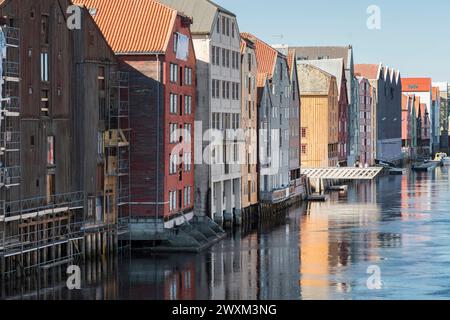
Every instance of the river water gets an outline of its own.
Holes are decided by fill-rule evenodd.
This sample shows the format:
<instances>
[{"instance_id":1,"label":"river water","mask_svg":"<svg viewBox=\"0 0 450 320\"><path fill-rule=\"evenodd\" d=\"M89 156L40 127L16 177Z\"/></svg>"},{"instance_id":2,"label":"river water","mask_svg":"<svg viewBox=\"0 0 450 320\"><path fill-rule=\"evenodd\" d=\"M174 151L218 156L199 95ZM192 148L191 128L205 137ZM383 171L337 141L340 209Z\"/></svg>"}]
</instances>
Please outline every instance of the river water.
<instances>
[{"instance_id":1,"label":"river water","mask_svg":"<svg viewBox=\"0 0 450 320\"><path fill-rule=\"evenodd\" d=\"M233 231L226 240L204 253L196 255L183 255L179 254L137 257L124 256L90 263L83 266L82 289L69 291L64 284L66 276L62 270L49 274L45 282L30 279L17 283L3 286L0 297L10 299L169 299L177 300L204 299L429 299L450 299L450 180L448 168L439 168L433 173L409 173L403 176L383 176L374 181L349 184L348 192L332 193L330 202L304 204L289 210L282 218L263 225L257 225L244 231Z\"/></svg>"}]
</instances>

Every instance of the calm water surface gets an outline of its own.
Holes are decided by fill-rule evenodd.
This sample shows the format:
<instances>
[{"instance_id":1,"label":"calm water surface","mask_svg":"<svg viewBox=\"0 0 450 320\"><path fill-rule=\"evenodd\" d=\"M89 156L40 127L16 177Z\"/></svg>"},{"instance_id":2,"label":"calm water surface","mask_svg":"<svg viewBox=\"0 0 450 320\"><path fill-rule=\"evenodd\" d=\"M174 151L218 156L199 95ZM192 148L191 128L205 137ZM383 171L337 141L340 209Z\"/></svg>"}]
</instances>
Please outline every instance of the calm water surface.
<instances>
[{"instance_id":1,"label":"calm water surface","mask_svg":"<svg viewBox=\"0 0 450 320\"><path fill-rule=\"evenodd\" d=\"M392 177L381 177L377 181L352 184L347 193L333 193L329 203L313 203L293 208L282 218L270 224L255 226L246 231L235 231L225 240L203 254L195 255L177 255L145 257L122 257L91 263L83 267L83 289L79 291L68 291L64 284L65 275L62 270L50 273L45 281L26 280L21 283L4 285L0 297L12 299L257 299L450 299L450 181L448 168L438 168L435 173L414 174ZM371 266L378 266L381 272L382 288L378 290L369 290L367 286L367 269Z\"/></svg>"}]
</instances>

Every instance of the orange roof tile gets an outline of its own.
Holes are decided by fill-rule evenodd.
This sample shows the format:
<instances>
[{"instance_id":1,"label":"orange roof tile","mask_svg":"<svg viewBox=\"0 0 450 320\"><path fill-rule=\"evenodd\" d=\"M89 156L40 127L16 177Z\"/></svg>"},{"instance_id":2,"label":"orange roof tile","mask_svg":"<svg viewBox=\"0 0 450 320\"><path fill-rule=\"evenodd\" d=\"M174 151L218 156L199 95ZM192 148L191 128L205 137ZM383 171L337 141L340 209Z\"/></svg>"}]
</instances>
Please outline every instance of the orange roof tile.
<instances>
[{"instance_id":1,"label":"orange roof tile","mask_svg":"<svg viewBox=\"0 0 450 320\"><path fill-rule=\"evenodd\" d=\"M292 79L293 73L293 68L296 63L296 50L294 49L289 49L288 52L287 61L290 74L290 75Z\"/></svg>"},{"instance_id":2,"label":"orange roof tile","mask_svg":"<svg viewBox=\"0 0 450 320\"><path fill-rule=\"evenodd\" d=\"M361 76L366 78L370 80L373 80L378 78L379 66L378 64L356 64L355 66L355 70L354 72L356 76Z\"/></svg>"},{"instance_id":3,"label":"orange roof tile","mask_svg":"<svg viewBox=\"0 0 450 320\"><path fill-rule=\"evenodd\" d=\"M245 40L241 39L240 47L240 51L242 55L243 54L245 50L247 45Z\"/></svg>"},{"instance_id":4,"label":"orange roof tile","mask_svg":"<svg viewBox=\"0 0 450 320\"><path fill-rule=\"evenodd\" d=\"M241 33L241 37L245 39L249 39L255 43L256 58L258 66L257 87L264 87L266 79L272 78L275 68L277 59L279 52L275 49L266 43L257 38L253 35L249 33Z\"/></svg>"},{"instance_id":5,"label":"orange roof tile","mask_svg":"<svg viewBox=\"0 0 450 320\"><path fill-rule=\"evenodd\" d=\"M114 0L72 0L76 4L83 5L90 9L97 9L93 17L109 44L116 53L148 53L165 52L169 42L177 15L177 11L161 3L151 0L126 1Z\"/></svg>"},{"instance_id":6,"label":"orange roof tile","mask_svg":"<svg viewBox=\"0 0 450 320\"><path fill-rule=\"evenodd\" d=\"M402 78L402 91L405 92L430 92L432 87L432 79L430 78Z\"/></svg>"}]
</instances>

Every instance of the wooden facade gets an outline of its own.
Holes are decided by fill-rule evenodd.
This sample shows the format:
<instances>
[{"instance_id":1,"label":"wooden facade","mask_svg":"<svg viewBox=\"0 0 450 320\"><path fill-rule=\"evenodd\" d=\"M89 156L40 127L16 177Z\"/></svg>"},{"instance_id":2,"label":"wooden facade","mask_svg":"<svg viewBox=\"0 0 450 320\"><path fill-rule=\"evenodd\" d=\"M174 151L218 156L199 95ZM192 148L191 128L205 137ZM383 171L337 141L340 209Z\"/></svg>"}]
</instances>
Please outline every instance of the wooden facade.
<instances>
[{"instance_id":1,"label":"wooden facade","mask_svg":"<svg viewBox=\"0 0 450 320\"><path fill-rule=\"evenodd\" d=\"M241 193L242 191L241 201L243 210L258 204L258 185L257 162L257 89L256 85L257 75L257 63L254 43L249 39L243 39L241 46L241 66L242 78L241 87L242 91L241 98L242 105L241 122L241 126L245 133L245 140L243 144L244 149L242 153L241 159L245 160L241 166L242 182Z\"/></svg>"},{"instance_id":2,"label":"wooden facade","mask_svg":"<svg viewBox=\"0 0 450 320\"><path fill-rule=\"evenodd\" d=\"M300 81L301 103L301 155L302 167L308 168L335 167L338 163L338 94L336 78L329 74L313 66L298 64L298 70Z\"/></svg>"}]
</instances>

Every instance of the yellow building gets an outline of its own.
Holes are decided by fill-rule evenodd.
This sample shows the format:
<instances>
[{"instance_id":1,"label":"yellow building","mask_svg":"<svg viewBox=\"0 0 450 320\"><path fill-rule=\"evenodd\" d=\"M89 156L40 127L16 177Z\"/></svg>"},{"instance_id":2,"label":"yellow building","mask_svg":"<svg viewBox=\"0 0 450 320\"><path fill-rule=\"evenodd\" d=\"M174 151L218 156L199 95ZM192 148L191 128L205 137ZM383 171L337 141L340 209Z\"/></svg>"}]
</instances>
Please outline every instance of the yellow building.
<instances>
[{"instance_id":1,"label":"yellow building","mask_svg":"<svg viewBox=\"0 0 450 320\"><path fill-rule=\"evenodd\" d=\"M303 168L334 167L338 164L338 129L339 124L338 113L338 91L336 78L332 75L314 66L300 63L297 66L298 70L301 96L301 127L300 131L301 147L301 164Z\"/></svg>"}]
</instances>

